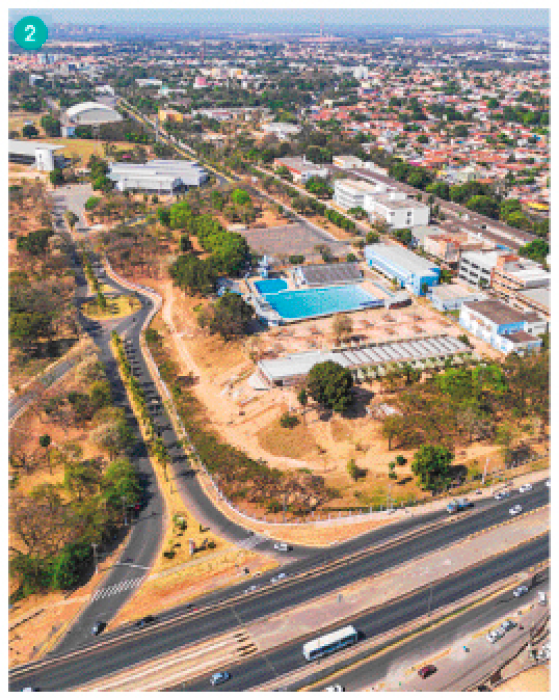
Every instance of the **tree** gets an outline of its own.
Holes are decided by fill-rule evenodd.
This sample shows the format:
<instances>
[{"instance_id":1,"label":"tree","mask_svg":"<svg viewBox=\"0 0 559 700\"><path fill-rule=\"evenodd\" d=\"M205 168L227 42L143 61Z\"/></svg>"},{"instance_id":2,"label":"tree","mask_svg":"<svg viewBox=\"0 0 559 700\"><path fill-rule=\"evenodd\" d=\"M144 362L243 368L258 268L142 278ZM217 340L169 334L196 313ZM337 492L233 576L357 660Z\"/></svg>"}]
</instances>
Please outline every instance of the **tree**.
<instances>
[{"instance_id":1,"label":"tree","mask_svg":"<svg viewBox=\"0 0 559 700\"><path fill-rule=\"evenodd\" d=\"M212 309L213 313L209 323L210 332L214 333L218 333L226 340L244 335L247 331L249 326L255 315L253 307L246 302L241 295L228 292L225 292L214 304Z\"/></svg>"},{"instance_id":2,"label":"tree","mask_svg":"<svg viewBox=\"0 0 559 700\"><path fill-rule=\"evenodd\" d=\"M247 205L251 203L251 199L248 193L244 190L239 189L235 189L231 194L231 200L234 204L239 206L243 206Z\"/></svg>"},{"instance_id":3,"label":"tree","mask_svg":"<svg viewBox=\"0 0 559 700\"><path fill-rule=\"evenodd\" d=\"M71 229L74 229L75 225L79 222L79 218L73 211L69 210L68 210L64 213L64 217L68 225Z\"/></svg>"},{"instance_id":4,"label":"tree","mask_svg":"<svg viewBox=\"0 0 559 700\"><path fill-rule=\"evenodd\" d=\"M349 460L347 466L347 470L350 477L355 481L366 476L366 470L359 467L358 466L353 458Z\"/></svg>"},{"instance_id":5,"label":"tree","mask_svg":"<svg viewBox=\"0 0 559 700\"><path fill-rule=\"evenodd\" d=\"M329 360L314 365L309 372L307 382L307 389L310 396L318 403L340 413L346 410L352 402L353 398L352 393L353 379L350 371L333 361Z\"/></svg>"},{"instance_id":6,"label":"tree","mask_svg":"<svg viewBox=\"0 0 559 700\"><path fill-rule=\"evenodd\" d=\"M61 134L61 125L60 121L49 114L42 117L40 122L47 136L52 137L59 137Z\"/></svg>"},{"instance_id":7,"label":"tree","mask_svg":"<svg viewBox=\"0 0 559 700\"><path fill-rule=\"evenodd\" d=\"M24 138L33 138L37 136L38 136L39 132L35 126L31 124L26 124L22 129L22 134Z\"/></svg>"},{"instance_id":8,"label":"tree","mask_svg":"<svg viewBox=\"0 0 559 700\"><path fill-rule=\"evenodd\" d=\"M334 318L332 324L332 330L338 343L342 340L348 338L353 333L353 323L350 317L346 314L337 314Z\"/></svg>"},{"instance_id":9,"label":"tree","mask_svg":"<svg viewBox=\"0 0 559 700\"><path fill-rule=\"evenodd\" d=\"M453 452L446 447L438 445L431 445L427 444L421 446L414 456L411 466L412 472L418 477L421 487L432 491L441 490L451 482L452 476L451 466L454 458Z\"/></svg>"},{"instance_id":10,"label":"tree","mask_svg":"<svg viewBox=\"0 0 559 700\"><path fill-rule=\"evenodd\" d=\"M297 399L302 409L305 409L308 404L308 394L305 388L303 388L305 387L301 388L297 395Z\"/></svg>"},{"instance_id":11,"label":"tree","mask_svg":"<svg viewBox=\"0 0 559 700\"><path fill-rule=\"evenodd\" d=\"M388 466L389 468L389 478L394 480L397 479L396 468L396 463L393 461L391 461Z\"/></svg>"},{"instance_id":12,"label":"tree","mask_svg":"<svg viewBox=\"0 0 559 700\"><path fill-rule=\"evenodd\" d=\"M110 192L113 188L113 181L109 179L106 175L101 175L92 181L92 189L100 191L106 193Z\"/></svg>"},{"instance_id":13,"label":"tree","mask_svg":"<svg viewBox=\"0 0 559 700\"><path fill-rule=\"evenodd\" d=\"M46 460L49 465L50 472L52 475L52 465L49 459L49 448L51 444L52 440L49 434L45 434L39 437L39 443L41 447L45 450L45 456Z\"/></svg>"},{"instance_id":14,"label":"tree","mask_svg":"<svg viewBox=\"0 0 559 700\"><path fill-rule=\"evenodd\" d=\"M50 171L49 176L49 180L51 184L55 187L63 183L64 181L64 177L61 169L56 167Z\"/></svg>"},{"instance_id":15,"label":"tree","mask_svg":"<svg viewBox=\"0 0 559 700\"><path fill-rule=\"evenodd\" d=\"M499 215L499 203L492 197L484 195L476 195L467 200L466 205L469 209L487 217L497 219Z\"/></svg>"},{"instance_id":16,"label":"tree","mask_svg":"<svg viewBox=\"0 0 559 700\"><path fill-rule=\"evenodd\" d=\"M541 263L545 262L550 250L548 242L542 239L536 239L519 248L518 252L520 256L526 257Z\"/></svg>"},{"instance_id":17,"label":"tree","mask_svg":"<svg viewBox=\"0 0 559 700\"><path fill-rule=\"evenodd\" d=\"M500 445L505 467L509 465L510 460L513 453L513 448L514 444L518 438L519 432L518 426L508 422L509 423L504 423L498 426L495 437L496 444Z\"/></svg>"}]
</instances>

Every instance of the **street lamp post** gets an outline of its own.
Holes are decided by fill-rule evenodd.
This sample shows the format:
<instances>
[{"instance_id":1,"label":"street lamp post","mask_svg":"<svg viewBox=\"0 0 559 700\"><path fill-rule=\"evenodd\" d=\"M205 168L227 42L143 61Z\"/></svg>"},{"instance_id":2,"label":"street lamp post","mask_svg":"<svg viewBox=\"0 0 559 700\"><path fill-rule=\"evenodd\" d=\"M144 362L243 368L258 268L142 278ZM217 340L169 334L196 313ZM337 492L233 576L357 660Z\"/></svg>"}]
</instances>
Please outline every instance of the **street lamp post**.
<instances>
[{"instance_id":1,"label":"street lamp post","mask_svg":"<svg viewBox=\"0 0 559 700\"><path fill-rule=\"evenodd\" d=\"M123 513L124 523L126 527L128 525L127 516L127 511L125 503L126 500L124 496L121 497L121 498L123 506Z\"/></svg>"},{"instance_id":2,"label":"street lamp post","mask_svg":"<svg viewBox=\"0 0 559 700\"><path fill-rule=\"evenodd\" d=\"M99 544L93 543L91 545L93 550L94 564L95 570L95 574L99 573L98 572L97 550L98 545Z\"/></svg>"}]
</instances>

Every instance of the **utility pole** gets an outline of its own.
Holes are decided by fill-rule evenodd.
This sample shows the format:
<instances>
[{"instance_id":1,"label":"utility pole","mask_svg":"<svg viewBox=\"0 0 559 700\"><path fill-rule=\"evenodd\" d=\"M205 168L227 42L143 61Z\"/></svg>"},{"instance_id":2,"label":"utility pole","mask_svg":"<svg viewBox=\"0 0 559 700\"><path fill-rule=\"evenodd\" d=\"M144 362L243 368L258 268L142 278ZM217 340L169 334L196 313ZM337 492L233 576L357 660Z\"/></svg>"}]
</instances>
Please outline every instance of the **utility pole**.
<instances>
[{"instance_id":1,"label":"utility pole","mask_svg":"<svg viewBox=\"0 0 559 700\"><path fill-rule=\"evenodd\" d=\"M486 459L482 481L482 485L485 485L486 478L487 472L487 470L489 458L488 456Z\"/></svg>"},{"instance_id":2,"label":"utility pole","mask_svg":"<svg viewBox=\"0 0 559 700\"><path fill-rule=\"evenodd\" d=\"M286 505L287 507L286 499L286 495L284 492L283 497L283 520L284 524L286 520Z\"/></svg>"},{"instance_id":3,"label":"utility pole","mask_svg":"<svg viewBox=\"0 0 559 700\"><path fill-rule=\"evenodd\" d=\"M93 549L94 565L95 569L95 574L99 573L98 572L98 568L97 551L98 544L94 543L91 544L91 545Z\"/></svg>"}]
</instances>

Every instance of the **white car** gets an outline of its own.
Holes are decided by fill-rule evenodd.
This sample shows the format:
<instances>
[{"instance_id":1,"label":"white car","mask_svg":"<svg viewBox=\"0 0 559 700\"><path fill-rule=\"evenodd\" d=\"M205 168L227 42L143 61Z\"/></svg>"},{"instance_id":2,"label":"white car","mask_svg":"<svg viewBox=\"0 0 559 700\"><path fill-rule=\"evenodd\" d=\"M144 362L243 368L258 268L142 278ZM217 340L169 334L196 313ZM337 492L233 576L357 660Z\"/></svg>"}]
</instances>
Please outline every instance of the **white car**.
<instances>
[{"instance_id":1,"label":"white car","mask_svg":"<svg viewBox=\"0 0 559 700\"><path fill-rule=\"evenodd\" d=\"M527 492L532 491L533 487L532 484L528 483L519 487L518 491L520 492L518 493L523 493Z\"/></svg>"},{"instance_id":2,"label":"white car","mask_svg":"<svg viewBox=\"0 0 559 700\"><path fill-rule=\"evenodd\" d=\"M546 485L549 489L550 487L550 479L546 480Z\"/></svg>"},{"instance_id":3,"label":"white car","mask_svg":"<svg viewBox=\"0 0 559 700\"><path fill-rule=\"evenodd\" d=\"M512 516L514 516L522 512L522 506L518 504L509 509L509 514Z\"/></svg>"},{"instance_id":4,"label":"white car","mask_svg":"<svg viewBox=\"0 0 559 700\"><path fill-rule=\"evenodd\" d=\"M280 573L276 576L271 579L271 583L276 583L286 578L287 574L283 573Z\"/></svg>"},{"instance_id":5,"label":"white car","mask_svg":"<svg viewBox=\"0 0 559 700\"><path fill-rule=\"evenodd\" d=\"M522 585L513 590L513 596L516 597L520 597L528 593L529 591L528 587L526 585Z\"/></svg>"},{"instance_id":6,"label":"white car","mask_svg":"<svg viewBox=\"0 0 559 700\"><path fill-rule=\"evenodd\" d=\"M329 686L324 689L324 692L345 692L345 690L343 686L339 684L336 684Z\"/></svg>"},{"instance_id":7,"label":"white car","mask_svg":"<svg viewBox=\"0 0 559 700\"><path fill-rule=\"evenodd\" d=\"M259 586L255 585L251 585L250 587L245 590L244 589L244 594L249 594L257 590L258 590Z\"/></svg>"},{"instance_id":8,"label":"white car","mask_svg":"<svg viewBox=\"0 0 559 700\"><path fill-rule=\"evenodd\" d=\"M505 490L498 492L494 495L495 500L500 500L507 497L509 494L509 492Z\"/></svg>"},{"instance_id":9,"label":"white car","mask_svg":"<svg viewBox=\"0 0 559 700\"><path fill-rule=\"evenodd\" d=\"M278 551L284 552L288 552L291 548L289 544L285 543L275 543L274 545L274 549Z\"/></svg>"},{"instance_id":10,"label":"white car","mask_svg":"<svg viewBox=\"0 0 559 700\"><path fill-rule=\"evenodd\" d=\"M502 629L498 628L494 630L493 630L488 633L486 637L489 642L493 644L500 640L504 636L505 632Z\"/></svg>"},{"instance_id":11,"label":"white car","mask_svg":"<svg viewBox=\"0 0 559 700\"><path fill-rule=\"evenodd\" d=\"M503 623L502 623L500 627L505 633L510 631L516 627L517 627L517 623L511 620L506 619Z\"/></svg>"}]
</instances>

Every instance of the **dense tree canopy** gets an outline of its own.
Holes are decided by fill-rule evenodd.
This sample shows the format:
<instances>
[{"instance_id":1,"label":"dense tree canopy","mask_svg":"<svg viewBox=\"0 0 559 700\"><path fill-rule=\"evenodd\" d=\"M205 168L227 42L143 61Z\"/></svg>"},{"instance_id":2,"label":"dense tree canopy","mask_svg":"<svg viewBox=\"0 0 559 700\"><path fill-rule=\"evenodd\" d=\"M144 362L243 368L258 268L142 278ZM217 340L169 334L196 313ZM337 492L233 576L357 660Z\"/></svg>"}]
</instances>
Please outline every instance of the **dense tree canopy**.
<instances>
[{"instance_id":1,"label":"dense tree canopy","mask_svg":"<svg viewBox=\"0 0 559 700\"><path fill-rule=\"evenodd\" d=\"M329 360L325 362L318 363L311 368L307 381L307 390L310 396L318 403L337 412L342 412L347 409L353 400L352 392L353 380L350 371L333 361Z\"/></svg>"}]
</instances>

